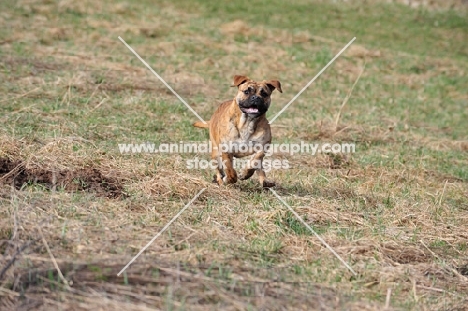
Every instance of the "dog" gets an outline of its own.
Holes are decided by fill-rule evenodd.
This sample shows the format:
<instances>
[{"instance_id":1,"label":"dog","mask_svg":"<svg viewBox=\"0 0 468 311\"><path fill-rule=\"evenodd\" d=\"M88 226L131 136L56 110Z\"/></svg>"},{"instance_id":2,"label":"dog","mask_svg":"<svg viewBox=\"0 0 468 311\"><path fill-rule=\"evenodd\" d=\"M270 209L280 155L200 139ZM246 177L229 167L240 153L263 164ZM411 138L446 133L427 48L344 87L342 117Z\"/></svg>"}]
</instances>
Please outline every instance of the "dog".
<instances>
[{"instance_id":1,"label":"dog","mask_svg":"<svg viewBox=\"0 0 468 311\"><path fill-rule=\"evenodd\" d=\"M269 123L265 115L271 105L271 94L275 89L282 93L281 84L279 80L271 80L256 82L243 75L235 75L232 87L238 87L238 92L234 99L221 103L207 123L199 122L194 123L193 126L201 128L209 128L209 132L212 149L211 157L217 164L217 171L213 178L213 182L220 185L236 183L238 179L243 180L249 179L256 171L262 187L267 188L275 186L274 182L268 181L262 164L265 153L265 145L270 144L272 137ZM233 166L233 158L241 158L251 156L247 165L243 168L238 176Z\"/></svg>"}]
</instances>

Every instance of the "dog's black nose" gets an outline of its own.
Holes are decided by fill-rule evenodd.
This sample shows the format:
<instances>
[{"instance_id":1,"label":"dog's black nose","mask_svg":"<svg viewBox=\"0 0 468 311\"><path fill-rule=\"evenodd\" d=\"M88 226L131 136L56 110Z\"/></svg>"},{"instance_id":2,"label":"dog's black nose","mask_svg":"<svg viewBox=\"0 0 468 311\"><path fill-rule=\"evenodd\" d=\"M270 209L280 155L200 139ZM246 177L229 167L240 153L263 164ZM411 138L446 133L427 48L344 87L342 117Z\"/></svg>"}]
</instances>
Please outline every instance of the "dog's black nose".
<instances>
[{"instance_id":1,"label":"dog's black nose","mask_svg":"<svg viewBox=\"0 0 468 311\"><path fill-rule=\"evenodd\" d=\"M263 103L263 98L259 96L255 95L254 95L250 97L249 103L253 105L258 105Z\"/></svg>"}]
</instances>

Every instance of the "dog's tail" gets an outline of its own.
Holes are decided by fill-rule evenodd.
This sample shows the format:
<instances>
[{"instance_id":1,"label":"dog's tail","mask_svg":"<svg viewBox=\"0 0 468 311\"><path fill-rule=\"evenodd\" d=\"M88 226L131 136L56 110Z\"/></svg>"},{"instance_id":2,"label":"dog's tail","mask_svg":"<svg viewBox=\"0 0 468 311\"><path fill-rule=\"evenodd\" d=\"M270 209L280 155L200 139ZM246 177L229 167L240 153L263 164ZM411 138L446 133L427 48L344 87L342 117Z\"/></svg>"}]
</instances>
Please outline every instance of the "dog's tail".
<instances>
[{"instance_id":1,"label":"dog's tail","mask_svg":"<svg viewBox=\"0 0 468 311\"><path fill-rule=\"evenodd\" d=\"M194 127L203 128L209 128L209 121L205 123L201 122L202 121L198 121L193 124Z\"/></svg>"}]
</instances>

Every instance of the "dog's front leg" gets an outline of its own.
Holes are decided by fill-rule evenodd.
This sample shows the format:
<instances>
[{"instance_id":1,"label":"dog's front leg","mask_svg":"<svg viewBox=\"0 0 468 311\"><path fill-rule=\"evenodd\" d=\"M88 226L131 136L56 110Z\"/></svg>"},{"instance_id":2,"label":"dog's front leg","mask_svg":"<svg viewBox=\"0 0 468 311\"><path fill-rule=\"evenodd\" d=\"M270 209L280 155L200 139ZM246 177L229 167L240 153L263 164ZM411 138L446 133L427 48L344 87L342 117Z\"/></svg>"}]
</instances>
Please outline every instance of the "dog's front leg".
<instances>
[{"instance_id":1,"label":"dog's front leg","mask_svg":"<svg viewBox=\"0 0 468 311\"><path fill-rule=\"evenodd\" d=\"M237 174L234 168L233 167L233 157L231 154L227 153L222 153L220 158L222 166L222 168L221 169L218 165L217 181L219 185L226 184L232 184L237 182Z\"/></svg>"},{"instance_id":2,"label":"dog's front leg","mask_svg":"<svg viewBox=\"0 0 468 311\"><path fill-rule=\"evenodd\" d=\"M226 153L222 153L222 160L225 173L225 175L223 178L223 182L227 184L236 183L237 181L237 174L234 168L233 167L233 155L231 154Z\"/></svg>"},{"instance_id":3,"label":"dog's front leg","mask_svg":"<svg viewBox=\"0 0 468 311\"><path fill-rule=\"evenodd\" d=\"M263 169L264 168L259 168L261 169L257 169L256 171L259 178L259 181L263 188L268 188L273 187L276 185L275 182L269 181L266 179L266 175Z\"/></svg>"}]
</instances>

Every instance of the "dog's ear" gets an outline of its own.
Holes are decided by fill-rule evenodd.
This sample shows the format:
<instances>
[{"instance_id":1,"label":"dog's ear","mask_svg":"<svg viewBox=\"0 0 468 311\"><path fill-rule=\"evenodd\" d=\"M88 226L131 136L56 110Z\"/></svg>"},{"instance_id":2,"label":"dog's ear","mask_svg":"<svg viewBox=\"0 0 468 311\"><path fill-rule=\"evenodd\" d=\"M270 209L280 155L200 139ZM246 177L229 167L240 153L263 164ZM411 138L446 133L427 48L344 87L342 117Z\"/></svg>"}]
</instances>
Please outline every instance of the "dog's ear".
<instances>
[{"instance_id":1,"label":"dog's ear","mask_svg":"<svg viewBox=\"0 0 468 311\"><path fill-rule=\"evenodd\" d=\"M233 79L234 83L233 83L232 87L241 85L242 84L248 81L250 79L246 76L240 75L235 75Z\"/></svg>"},{"instance_id":2,"label":"dog's ear","mask_svg":"<svg viewBox=\"0 0 468 311\"><path fill-rule=\"evenodd\" d=\"M271 90L272 91L276 88L281 94L282 92L281 85L280 81L276 80L269 80L267 81L266 82L266 83Z\"/></svg>"}]
</instances>

